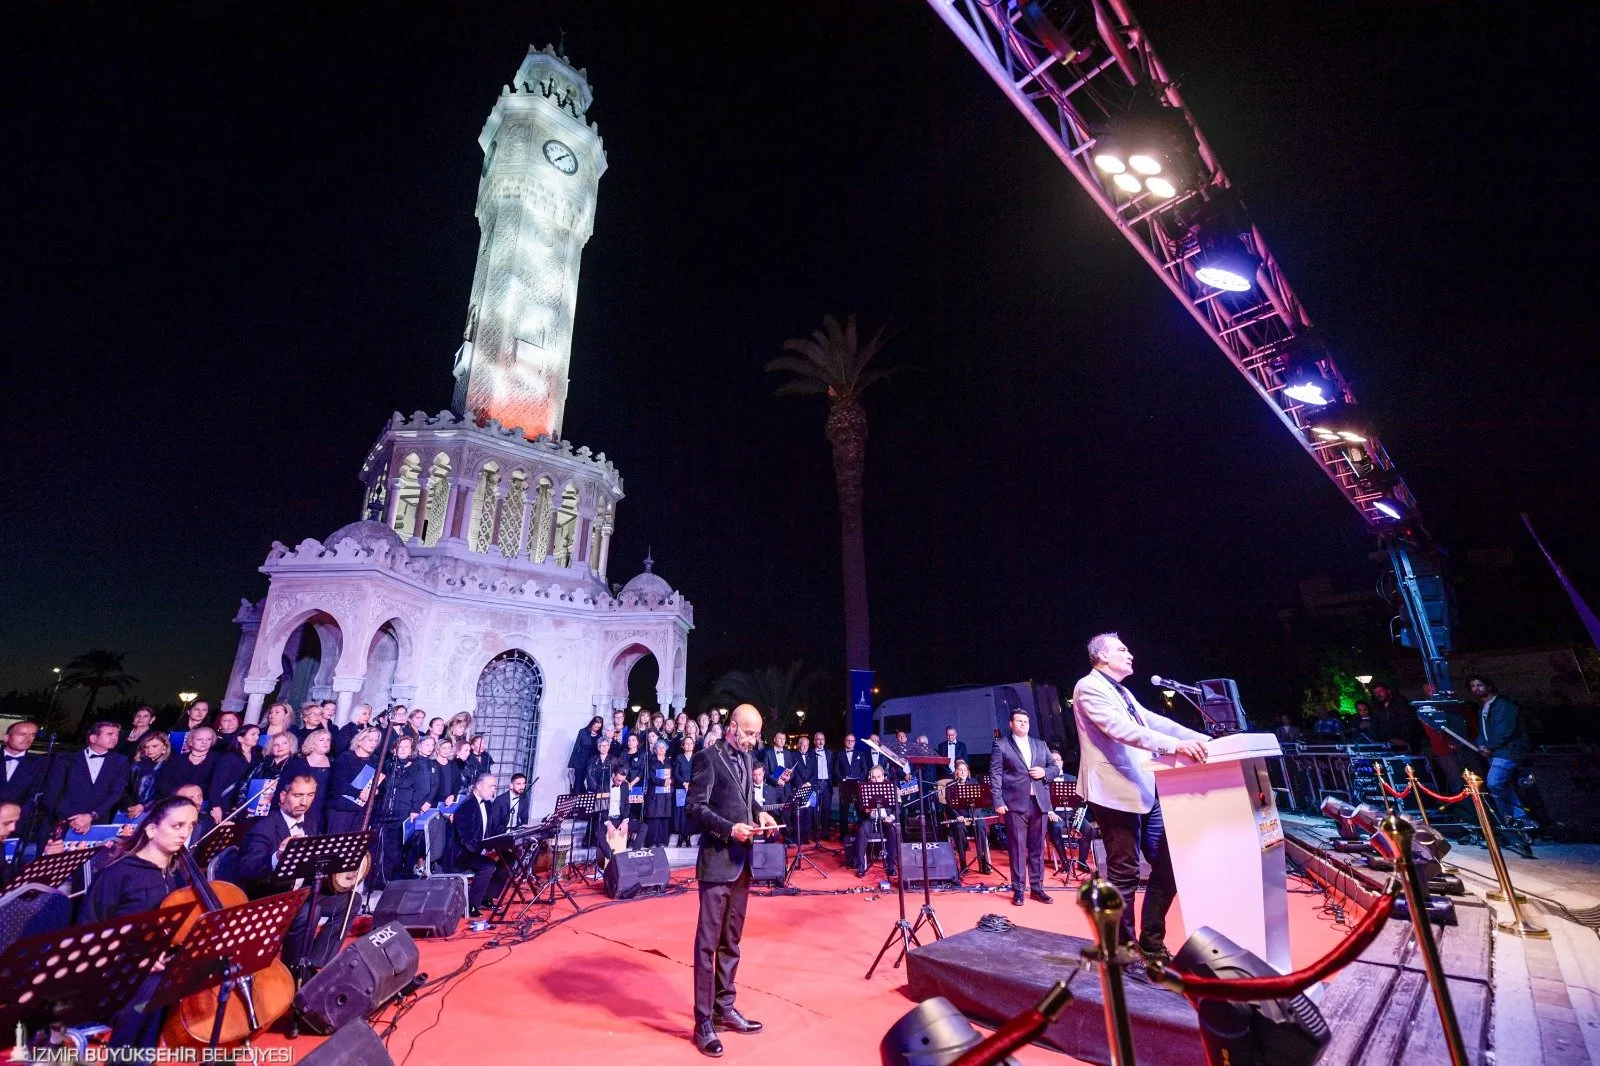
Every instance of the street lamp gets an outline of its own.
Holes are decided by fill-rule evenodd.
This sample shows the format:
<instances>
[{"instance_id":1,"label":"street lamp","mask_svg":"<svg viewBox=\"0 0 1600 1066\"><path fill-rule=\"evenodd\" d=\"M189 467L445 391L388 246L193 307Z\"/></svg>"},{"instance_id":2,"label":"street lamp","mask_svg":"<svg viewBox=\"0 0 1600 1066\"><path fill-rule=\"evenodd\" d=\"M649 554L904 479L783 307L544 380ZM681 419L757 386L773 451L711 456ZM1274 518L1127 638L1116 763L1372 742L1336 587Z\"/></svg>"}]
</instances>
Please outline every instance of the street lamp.
<instances>
[{"instance_id":1,"label":"street lamp","mask_svg":"<svg viewBox=\"0 0 1600 1066\"><path fill-rule=\"evenodd\" d=\"M189 705L196 701L199 696L199 692L187 691L182 691L177 694L185 711L188 709Z\"/></svg>"},{"instance_id":2,"label":"street lamp","mask_svg":"<svg viewBox=\"0 0 1600 1066\"><path fill-rule=\"evenodd\" d=\"M1369 687L1375 675L1367 674L1362 675L1357 675L1356 680L1362 685L1364 689Z\"/></svg>"}]
</instances>

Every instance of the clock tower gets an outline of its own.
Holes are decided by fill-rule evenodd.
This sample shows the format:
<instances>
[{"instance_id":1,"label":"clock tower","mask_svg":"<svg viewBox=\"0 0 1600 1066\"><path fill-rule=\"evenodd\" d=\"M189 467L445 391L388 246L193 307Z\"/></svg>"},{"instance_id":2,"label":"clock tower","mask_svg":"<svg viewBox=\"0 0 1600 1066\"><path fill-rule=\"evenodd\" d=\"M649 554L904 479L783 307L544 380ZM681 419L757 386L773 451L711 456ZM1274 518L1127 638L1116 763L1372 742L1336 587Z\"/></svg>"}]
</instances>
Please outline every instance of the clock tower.
<instances>
[{"instance_id":1,"label":"clock tower","mask_svg":"<svg viewBox=\"0 0 1600 1066\"><path fill-rule=\"evenodd\" d=\"M510 86L504 86L478 140L485 156L476 207L480 237L464 340L455 358L453 410L472 421L496 420L504 427L521 429L529 440L541 435L559 438L568 387L575 304L582 250L592 232L598 183L607 163L598 129L584 117L593 97L584 72L548 47L529 51Z\"/></svg>"}]
</instances>

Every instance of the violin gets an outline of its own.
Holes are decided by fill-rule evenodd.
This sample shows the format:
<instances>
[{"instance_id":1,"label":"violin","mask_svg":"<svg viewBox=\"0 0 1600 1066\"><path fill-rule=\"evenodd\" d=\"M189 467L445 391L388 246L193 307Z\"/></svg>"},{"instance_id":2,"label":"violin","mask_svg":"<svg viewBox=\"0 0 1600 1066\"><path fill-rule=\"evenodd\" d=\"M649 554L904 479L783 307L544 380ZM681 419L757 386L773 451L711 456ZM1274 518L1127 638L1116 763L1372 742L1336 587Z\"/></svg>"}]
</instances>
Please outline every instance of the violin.
<instances>
[{"instance_id":1,"label":"violin","mask_svg":"<svg viewBox=\"0 0 1600 1066\"><path fill-rule=\"evenodd\" d=\"M275 1022L291 1008L296 991L295 979L281 959L274 959L269 966L241 979L234 995L230 995L224 1015L220 1043L237 1045ZM162 907L191 903L200 904L180 927L173 943L182 943L202 914L248 902L248 897L241 887L225 881L208 881L189 846L179 851L190 885L173 891L163 900ZM162 1031L162 1040L168 1047L200 1047L209 1045L217 1013L218 988L211 988L185 997L170 1010Z\"/></svg>"}]
</instances>

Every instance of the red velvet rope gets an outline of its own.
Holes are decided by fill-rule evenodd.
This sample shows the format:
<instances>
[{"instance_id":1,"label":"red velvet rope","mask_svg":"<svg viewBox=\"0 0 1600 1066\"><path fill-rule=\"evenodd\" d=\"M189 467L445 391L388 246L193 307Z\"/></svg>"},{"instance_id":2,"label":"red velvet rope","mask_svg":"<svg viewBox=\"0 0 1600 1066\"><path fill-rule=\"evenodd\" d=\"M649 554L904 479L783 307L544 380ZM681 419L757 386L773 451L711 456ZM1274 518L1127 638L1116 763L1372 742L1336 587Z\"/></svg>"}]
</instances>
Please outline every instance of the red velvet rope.
<instances>
[{"instance_id":1,"label":"red velvet rope","mask_svg":"<svg viewBox=\"0 0 1600 1066\"><path fill-rule=\"evenodd\" d=\"M1192 999L1211 999L1240 1002L1285 998L1297 994L1351 962L1373 942L1393 910L1396 885L1392 881L1389 889L1375 903L1347 938L1321 959L1306 968L1286 975L1229 979L1186 974L1168 968L1165 975L1176 980L1184 994Z\"/></svg>"},{"instance_id":2,"label":"red velvet rope","mask_svg":"<svg viewBox=\"0 0 1600 1066\"><path fill-rule=\"evenodd\" d=\"M1415 786L1428 796L1443 804L1453 804L1461 801L1468 797L1469 791L1465 789L1453 796L1445 796L1433 791L1425 786L1419 781L1414 781Z\"/></svg>"},{"instance_id":3,"label":"red velvet rope","mask_svg":"<svg viewBox=\"0 0 1600 1066\"><path fill-rule=\"evenodd\" d=\"M1403 799L1410 794L1415 782L1408 784L1404 790L1397 791L1385 780L1380 778L1380 785L1388 795L1398 800Z\"/></svg>"}]
</instances>

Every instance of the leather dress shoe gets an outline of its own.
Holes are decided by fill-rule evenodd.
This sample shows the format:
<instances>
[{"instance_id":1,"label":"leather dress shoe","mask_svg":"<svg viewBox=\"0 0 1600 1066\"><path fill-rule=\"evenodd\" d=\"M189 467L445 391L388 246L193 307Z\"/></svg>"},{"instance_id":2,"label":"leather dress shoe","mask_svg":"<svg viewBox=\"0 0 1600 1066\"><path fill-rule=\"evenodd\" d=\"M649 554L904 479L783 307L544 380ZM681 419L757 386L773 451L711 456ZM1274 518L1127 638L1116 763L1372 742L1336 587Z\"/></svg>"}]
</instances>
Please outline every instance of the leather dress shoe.
<instances>
[{"instance_id":1,"label":"leather dress shoe","mask_svg":"<svg viewBox=\"0 0 1600 1066\"><path fill-rule=\"evenodd\" d=\"M1014 906L1023 906L1025 902L1025 894L1020 890L1014 890L1012 897L1012 902Z\"/></svg>"},{"instance_id":2,"label":"leather dress shoe","mask_svg":"<svg viewBox=\"0 0 1600 1066\"><path fill-rule=\"evenodd\" d=\"M1038 902L1044 904L1053 904L1053 899L1041 888L1034 888L1029 893L1029 897Z\"/></svg>"},{"instance_id":3,"label":"leather dress shoe","mask_svg":"<svg viewBox=\"0 0 1600 1066\"><path fill-rule=\"evenodd\" d=\"M698 1050L704 1055L711 1057L721 1057L724 1053L724 1048L714 1029L712 1022L706 1021L697 1026L693 1035L693 1041Z\"/></svg>"},{"instance_id":4,"label":"leather dress shoe","mask_svg":"<svg viewBox=\"0 0 1600 1066\"><path fill-rule=\"evenodd\" d=\"M753 1034L761 1032L763 1028L762 1023L747 1019L736 1008L730 1008L715 1015L713 1023L715 1028L720 1028L743 1034Z\"/></svg>"}]
</instances>

